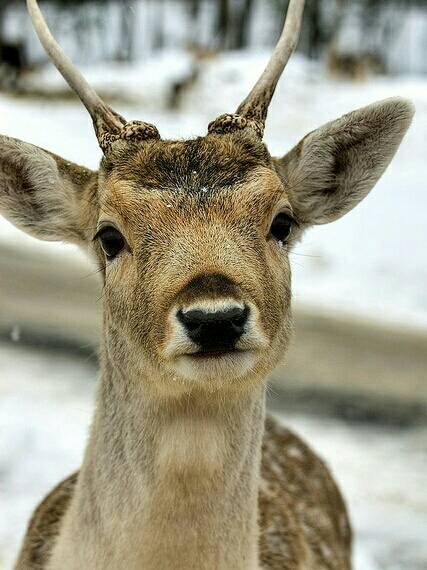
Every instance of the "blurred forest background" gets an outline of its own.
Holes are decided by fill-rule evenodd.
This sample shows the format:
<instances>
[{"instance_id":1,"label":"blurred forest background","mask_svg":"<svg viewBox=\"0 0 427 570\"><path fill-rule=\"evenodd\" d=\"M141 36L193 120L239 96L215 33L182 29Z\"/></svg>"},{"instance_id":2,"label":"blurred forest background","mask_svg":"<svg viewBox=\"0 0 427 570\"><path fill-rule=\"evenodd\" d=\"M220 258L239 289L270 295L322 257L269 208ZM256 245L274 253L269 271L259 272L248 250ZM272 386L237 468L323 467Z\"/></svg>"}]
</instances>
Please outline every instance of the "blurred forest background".
<instances>
[{"instance_id":1,"label":"blurred forest background","mask_svg":"<svg viewBox=\"0 0 427 570\"><path fill-rule=\"evenodd\" d=\"M51 0L42 3L60 41L78 63L93 63L101 61L132 62L161 49L185 48L191 50L200 58L212 56L217 51L251 48L272 45L282 26L287 0ZM299 49L310 59L325 61L332 72L355 78L363 77L370 73L427 73L427 0L307 0L303 31ZM2 62L1 85L17 87L17 76L46 59L31 31L23 0L0 0L0 58Z\"/></svg>"}]
</instances>

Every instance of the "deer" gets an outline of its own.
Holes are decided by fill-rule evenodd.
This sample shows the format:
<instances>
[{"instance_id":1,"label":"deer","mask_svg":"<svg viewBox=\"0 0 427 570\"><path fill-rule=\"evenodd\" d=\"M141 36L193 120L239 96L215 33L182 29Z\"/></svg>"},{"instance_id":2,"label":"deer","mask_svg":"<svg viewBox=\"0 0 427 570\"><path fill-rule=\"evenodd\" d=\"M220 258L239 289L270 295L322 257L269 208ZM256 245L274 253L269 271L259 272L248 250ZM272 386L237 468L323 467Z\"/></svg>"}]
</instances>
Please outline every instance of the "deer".
<instances>
[{"instance_id":1,"label":"deer","mask_svg":"<svg viewBox=\"0 0 427 570\"><path fill-rule=\"evenodd\" d=\"M89 112L102 153L99 171L92 171L30 144L3 135L0 140L0 212L18 228L41 240L70 242L89 252L99 266L103 287L103 328L99 354L100 376L93 421L81 469L58 485L33 512L15 570L350 570L353 534L345 501L326 463L302 440L266 413L267 377L284 358L292 336L291 273L289 254L308 227L333 222L351 210L369 193L390 163L411 123L415 108L410 101L397 97L371 104L315 129L282 157L273 157L262 140L268 111L277 83L297 45L305 2L291 0L281 36L263 73L235 113L221 115L210 123L206 135L186 140L163 140L154 125L141 121L128 121L103 101L61 49L51 33L36 0L26 0L30 16L45 50Z\"/></svg>"}]
</instances>

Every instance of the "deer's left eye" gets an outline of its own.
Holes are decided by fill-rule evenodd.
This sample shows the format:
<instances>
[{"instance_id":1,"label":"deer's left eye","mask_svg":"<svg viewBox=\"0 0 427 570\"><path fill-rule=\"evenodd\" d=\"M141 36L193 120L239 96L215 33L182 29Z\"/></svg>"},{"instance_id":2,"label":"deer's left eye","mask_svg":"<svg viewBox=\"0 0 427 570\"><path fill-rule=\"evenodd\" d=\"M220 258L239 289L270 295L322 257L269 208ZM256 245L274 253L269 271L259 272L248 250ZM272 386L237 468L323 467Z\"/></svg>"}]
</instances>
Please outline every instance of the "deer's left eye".
<instances>
[{"instance_id":1,"label":"deer's left eye","mask_svg":"<svg viewBox=\"0 0 427 570\"><path fill-rule=\"evenodd\" d=\"M270 235L278 241L281 242L285 242L288 238L291 232L293 221L291 217L287 214L283 212L276 215L271 225L270 231Z\"/></svg>"},{"instance_id":2,"label":"deer's left eye","mask_svg":"<svg viewBox=\"0 0 427 570\"><path fill-rule=\"evenodd\" d=\"M97 236L100 242L101 247L107 258L111 260L117 256L124 248L126 244L125 240L121 233L115 228L111 226L107 226L100 230Z\"/></svg>"}]
</instances>

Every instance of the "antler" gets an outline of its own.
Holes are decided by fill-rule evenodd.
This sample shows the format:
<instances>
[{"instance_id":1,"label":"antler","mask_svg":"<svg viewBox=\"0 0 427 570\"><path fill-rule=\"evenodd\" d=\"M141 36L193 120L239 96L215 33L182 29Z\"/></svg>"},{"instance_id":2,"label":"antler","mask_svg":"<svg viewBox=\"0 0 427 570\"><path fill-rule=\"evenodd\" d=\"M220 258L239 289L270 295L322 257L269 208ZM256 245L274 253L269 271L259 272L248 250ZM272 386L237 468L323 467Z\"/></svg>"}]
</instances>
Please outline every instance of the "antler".
<instances>
[{"instance_id":1,"label":"antler","mask_svg":"<svg viewBox=\"0 0 427 570\"><path fill-rule=\"evenodd\" d=\"M76 92L92 118L97 138L105 154L116 140L136 138L140 140L160 137L156 127L147 123L136 121L129 123L121 116L110 108L98 95L64 52L51 33L38 5L37 0L27 0L27 7L35 30L45 50L56 67L72 89Z\"/></svg>"},{"instance_id":2,"label":"antler","mask_svg":"<svg viewBox=\"0 0 427 570\"><path fill-rule=\"evenodd\" d=\"M235 115L223 115L209 125L209 132L224 132L249 126L255 129L262 138L269 106L275 91L278 82L291 56L298 44L304 8L305 0L290 0L283 30L276 47L264 71L247 97L240 105Z\"/></svg>"}]
</instances>

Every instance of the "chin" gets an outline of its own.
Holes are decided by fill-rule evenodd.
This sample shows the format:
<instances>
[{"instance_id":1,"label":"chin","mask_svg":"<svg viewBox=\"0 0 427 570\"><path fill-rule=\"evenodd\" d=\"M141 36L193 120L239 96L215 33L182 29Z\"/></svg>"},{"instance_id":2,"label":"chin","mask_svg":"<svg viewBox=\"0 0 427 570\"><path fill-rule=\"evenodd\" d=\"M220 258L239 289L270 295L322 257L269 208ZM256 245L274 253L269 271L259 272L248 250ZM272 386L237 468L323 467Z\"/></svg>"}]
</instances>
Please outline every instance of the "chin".
<instances>
[{"instance_id":1,"label":"chin","mask_svg":"<svg viewBox=\"0 0 427 570\"><path fill-rule=\"evenodd\" d=\"M206 353L185 354L175 357L170 363L169 368L172 373L179 377L179 379L198 387L204 387L210 391L215 391L221 388L239 383L247 377L252 375L259 359L259 355L254 350L248 350L244 351L233 351L222 353L216 353L212 354Z\"/></svg>"}]
</instances>

